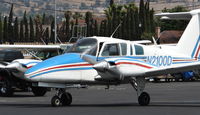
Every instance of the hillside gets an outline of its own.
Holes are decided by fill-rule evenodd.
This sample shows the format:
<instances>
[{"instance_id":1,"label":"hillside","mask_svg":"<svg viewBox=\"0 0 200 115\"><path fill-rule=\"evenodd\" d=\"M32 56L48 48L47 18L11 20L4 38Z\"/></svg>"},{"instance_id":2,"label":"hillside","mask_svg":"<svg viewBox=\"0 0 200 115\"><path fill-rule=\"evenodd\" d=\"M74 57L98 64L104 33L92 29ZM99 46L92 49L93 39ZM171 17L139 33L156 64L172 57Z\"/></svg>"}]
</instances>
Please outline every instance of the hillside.
<instances>
[{"instance_id":1,"label":"hillside","mask_svg":"<svg viewBox=\"0 0 200 115\"><path fill-rule=\"evenodd\" d=\"M0 3L0 12L4 15L8 15L10 7L10 4L8 3L15 3L15 15L18 16L22 16L24 11L26 10L29 14L40 14L45 12L49 14L52 14L54 9L55 9L55 5L54 4L55 0L1 0ZM61 12L69 10L73 12L82 12L91 11L99 15L104 13L104 9L109 6L109 0L66 0L56 0L57 9L58 11L58 16L60 11ZM151 6L156 12L160 12L163 8L172 8L178 5L181 5L187 7L194 8L198 8L200 4L199 1L200 0L195 0L192 2L193 0L150 0L151 2ZM118 4L126 4L134 1L137 5L139 4L139 0L115 0L115 3Z\"/></svg>"}]
</instances>

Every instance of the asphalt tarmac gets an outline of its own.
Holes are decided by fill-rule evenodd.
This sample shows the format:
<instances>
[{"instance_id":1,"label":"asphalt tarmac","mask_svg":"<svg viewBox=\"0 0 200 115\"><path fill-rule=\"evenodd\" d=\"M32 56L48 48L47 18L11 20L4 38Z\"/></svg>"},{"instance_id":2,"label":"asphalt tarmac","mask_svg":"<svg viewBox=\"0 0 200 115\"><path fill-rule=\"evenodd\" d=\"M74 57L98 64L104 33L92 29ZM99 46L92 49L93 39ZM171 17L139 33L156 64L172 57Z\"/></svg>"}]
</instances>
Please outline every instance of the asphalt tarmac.
<instances>
[{"instance_id":1,"label":"asphalt tarmac","mask_svg":"<svg viewBox=\"0 0 200 115\"><path fill-rule=\"evenodd\" d=\"M67 107L51 107L50 102L52 96L54 95L55 91L48 92L45 97L34 97L31 92L17 92L14 97L0 97L0 115L200 115L200 82L172 82L170 83L147 83L145 92L146 90L150 94L151 98L151 102L149 106L139 106L137 102L137 97L135 92L131 85L123 85L115 87L110 87L110 90L105 90L105 87L99 86L94 86L87 89L70 89L69 91L73 97L73 101L71 106Z\"/></svg>"}]
</instances>

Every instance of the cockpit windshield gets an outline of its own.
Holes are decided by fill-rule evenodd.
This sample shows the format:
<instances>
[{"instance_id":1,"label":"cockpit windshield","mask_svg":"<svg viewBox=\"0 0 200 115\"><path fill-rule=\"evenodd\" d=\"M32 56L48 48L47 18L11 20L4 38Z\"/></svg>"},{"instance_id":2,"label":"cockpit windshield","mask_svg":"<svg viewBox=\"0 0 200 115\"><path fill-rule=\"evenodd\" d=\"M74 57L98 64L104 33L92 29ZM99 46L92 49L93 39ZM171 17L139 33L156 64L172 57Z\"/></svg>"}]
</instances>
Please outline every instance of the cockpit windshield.
<instances>
[{"instance_id":1,"label":"cockpit windshield","mask_svg":"<svg viewBox=\"0 0 200 115\"><path fill-rule=\"evenodd\" d=\"M96 56L97 48L97 40L93 38L83 38L79 40L70 48L70 49L65 52L67 53L83 53Z\"/></svg>"}]
</instances>

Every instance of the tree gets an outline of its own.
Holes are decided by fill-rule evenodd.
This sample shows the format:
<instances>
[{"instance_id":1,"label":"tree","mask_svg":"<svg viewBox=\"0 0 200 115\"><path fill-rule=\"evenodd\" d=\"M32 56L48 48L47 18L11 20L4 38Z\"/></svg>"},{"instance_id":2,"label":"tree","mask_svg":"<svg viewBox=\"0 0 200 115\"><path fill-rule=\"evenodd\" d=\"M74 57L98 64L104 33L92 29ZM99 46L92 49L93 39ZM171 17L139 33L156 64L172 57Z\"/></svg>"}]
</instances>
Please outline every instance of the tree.
<instances>
[{"instance_id":1,"label":"tree","mask_svg":"<svg viewBox=\"0 0 200 115\"><path fill-rule=\"evenodd\" d=\"M136 32L135 36L135 40L140 40L141 36L141 32L140 25L139 16L138 9L135 10L135 16L134 14L135 19L134 17L135 21L135 28L136 28L135 32Z\"/></svg>"},{"instance_id":2,"label":"tree","mask_svg":"<svg viewBox=\"0 0 200 115\"><path fill-rule=\"evenodd\" d=\"M35 38L34 33L35 33L34 29L33 20L31 16L29 17L30 29L30 41L33 41L31 42L35 41Z\"/></svg>"},{"instance_id":3,"label":"tree","mask_svg":"<svg viewBox=\"0 0 200 115\"><path fill-rule=\"evenodd\" d=\"M46 24L46 14L44 12L42 18L42 23L43 25Z\"/></svg>"},{"instance_id":4,"label":"tree","mask_svg":"<svg viewBox=\"0 0 200 115\"><path fill-rule=\"evenodd\" d=\"M114 3L114 0L110 0L110 5L111 7Z\"/></svg>"},{"instance_id":5,"label":"tree","mask_svg":"<svg viewBox=\"0 0 200 115\"><path fill-rule=\"evenodd\" d=\"M85 36L92 36L92 31L91 33L92 29L92 13L90 12L86 12L85 16L85 20L87 27L87 35Z\"/></svg>"},{"instance_id":6,"label":"tree","mask_svg":"<svg viewBox=\"0 0 200 115\"><path fill-rule=\"evenodd\" d=\"M42 24L42 19L40 15L36 15L34 19L35 25L35 40L39 42L40 40L41 42L41 38L44 30L43 31Z\"/></svg>"},{"instance_id":7,"label":"tree","mask_svg":"<svg viewBox=\"0 0 200 115\"><path fill-rule=\"evenodd\" d=\"M0 43L2 43L3 37L3 25L1 15L0 17Z\"/></svg>"},{"instance_id":8,"label":"tree","mask_svg":"<svg viewBox=\"0 0 200 115\"><path fill-rule=\"evenodd\" d=\"M154 9L152 8L150 12L150 26L149 24L150 28L150 32L153 33L155 32L155 27L154 14Z\"/></svg>"},{"instance_id":9,"label":"tree","mask_svg":"<svg viewBox=\"0 0 200 115\"><path fill-rule=\"evenodd\" d=\"M19 28L18 21L18 17L16 17L14 23L14 35L15 33L14 38L14 42L18 41L19 39Z\"/></svg>"},{"instance_id":10,"label":"tree","mask_svg":"<svg viewBox=\"0 0 200 115\"><path fill-rule=\"evenodd\" d=\"M29 42L30 41L29 36L29 32L28 23L26 11L24 13L23 20L25 28L25 35L24 33L25 36L24 37L25 41Z\"/></svg>"},{"instance_id":11,"label":"tree","mask_svg":"<svg viewBox=\"0 0 200 115\"><path fill-rule=\"evenodd\" d=\"M106 25L105 24L106 20L102 20L104 21L101 21L99 32L100 37L101 36L105 36L106 32L105 34L105 27Z\"/></svg>"},{"instance_id":12,"label":"tree","mask_svg":"<svg viewBox=\"0 0 200 115\"><path fill-rule=\"evenodd\" d=\"M45 37L44 41L46 44L47 46L49 42L49 27L46 28L44 39Z\"/></svg>"},{"instance_id":13,"label":"tree","mask_svg":"<svg viewBox=\"0 0 200 115\"><path fill-rule=\"evenodd\" d=\"M70 32L70 21L72 14L70 11L66 11L68 12L65 12L66 26L65 28L66 32L65 30L66 34L67 41L69 41L71 35Z\"/></svg>"},{"instance_id":14,"label":"tree","mask_svg":"<svg viewBox=\"0 0 200 115\"><path fill-rule=\"evenodd\" d=\"M144 31L148 33L150 33L150 12L149 7L149 3L148 0L145 4L145 30Z\"/></svg>"},{"instance_id":15,"label":"tree","mask_svg":"<svg viewBox=\"0 0 200 115\"><path fill-rule=\"evenodd\" d=\"M97 20L95 20L94 27L94 35L97 36L99 35L99 30Z\"/></svg>"},{"instance_id":16,"label":"tree","mask_svg":"<svg viewBox=\"0 0 200 115\"><path fill-rule=\"evenodd\" d=\"M55 39L55 24L54 19L51 24L51 29L50 42L52 42L53 43Z\"/></svg>"},{"instance_id":17,"label":"tree","mask_svg":"<svg viewBox=\"0 0 200 115\"><path fill-rule=\"evenodd\" d=\"M7 40L8 36L8 29L7 16L4 17L3 31L3 36L2 43L6 42L8 39Z\"/></svg>"},{"instance_id":18,"label":"tree","mask_svg":"<svg viewBox=\"0 0 200 115\"><path fill-rule=\"evenodd\" d=\"M13 25L14 27L13 18L13 3L11 6L10 14L9 12L8 26L8 40L10 44L13 44L13 39L12 41L13 37Z\"/></svg>"},{"instance_id":19,"label":"tree","mask_svg":"<svg viewBox=\"0 0 200 115\"><path fill-rule=\"evenodd\" d=\"M141 30L142 33L145 29L145 10L144 1L142 0L140 0L139 14L140 24L141 28L140 26Z\"/></svg>"},{"instance_id":20,"label":"tree","mask_svg":"<svg viewBox=\"0 0 200 115\"><path fill-rule=\"evenodd\" d=\"M24 29L23 20L21 20L20 23L20 40L18 41L23 42L24 42Z\"/></svg>"},{"instance_id":21,"label":"tree","mask_svg":"<svg viewBox=\"0 0 200 115\"><path fill-rule=\"evenodd\" d=\"M107 29L106 36L110 36L112 32L112 18L113 14L112 11L112 7L109 7L105 10L105 14L107 19Z\"/></svg>"}]
</instances>

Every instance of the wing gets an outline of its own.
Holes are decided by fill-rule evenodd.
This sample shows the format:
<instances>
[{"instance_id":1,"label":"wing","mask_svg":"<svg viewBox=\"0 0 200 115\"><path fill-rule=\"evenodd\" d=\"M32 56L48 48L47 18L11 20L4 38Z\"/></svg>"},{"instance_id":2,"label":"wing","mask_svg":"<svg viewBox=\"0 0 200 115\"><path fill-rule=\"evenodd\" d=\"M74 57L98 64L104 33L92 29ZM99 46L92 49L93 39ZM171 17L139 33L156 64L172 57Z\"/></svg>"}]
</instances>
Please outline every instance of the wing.
<instances>
[{"instance_id":1,"label":"wing","mask_svg":"<svg viewBox=\"0 0 200 115\"><path fill-rule=\"evenodd\" d=\"M181 72L192 71L190 70L200 69L200 61L193 62L189 63L177 64L173 64L169 66L159 67L148 63L144 61L141 61L132 59L124 58L125 59L119 58L108 58L110 59L105 59L105 61L99 62L92 67L96 70L97 70L97 72L103 76L107 77L109 75L105 72L112 74L116 77L117 76L116 73L117 73L119 78L120 76L129 77L137 77L144 76L142 77L157 76L167 74L177 73Z\"/></svg>"},{"instance_id":2,"label":"wing","mask_svg":"<svg viewBox=\"0 0 200 115\"><path fill-rule=\"evenodd\" d=\"M166 67L158 68L154 68L149 70L144 73L144 76L158 76L160 75L169 74L183 72L189 71L197 69L200 69L200 62L193 62L195 63L182 64L178 64L180 65Z\"/></svg>"},{"instance_id":3,"label":"wing","mask_svg":"<svg viewBox=\"0 0 200 115\"><path fill-rule=\"evenodd\" d=\"M71 44L63 44L59 45L0 45L0 49L24 49L39 50L54 50L63 49L67 48L71 46Z\"/></svg>"}]
</instances>

